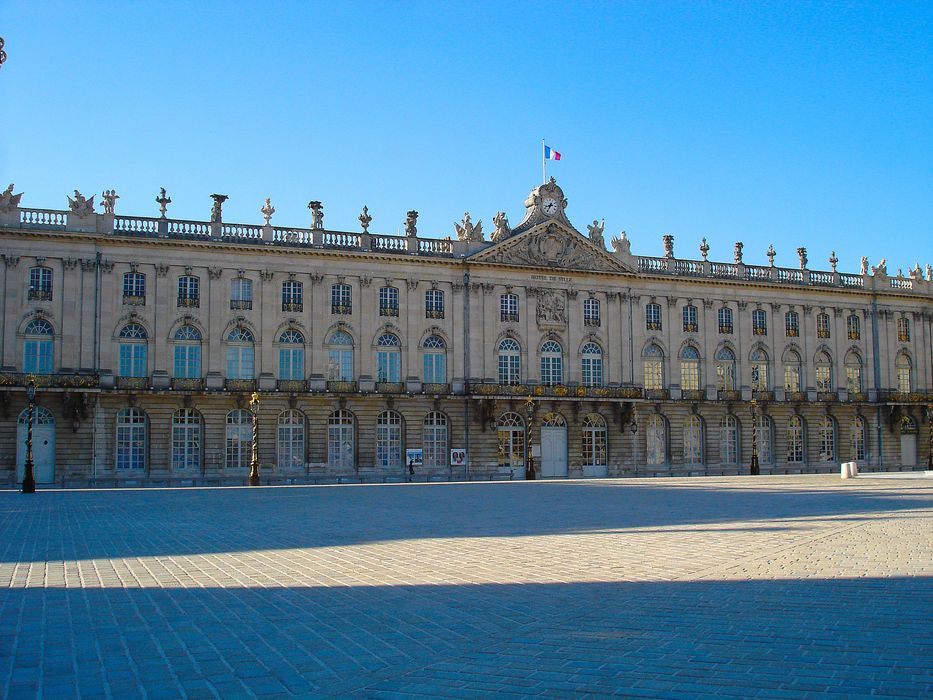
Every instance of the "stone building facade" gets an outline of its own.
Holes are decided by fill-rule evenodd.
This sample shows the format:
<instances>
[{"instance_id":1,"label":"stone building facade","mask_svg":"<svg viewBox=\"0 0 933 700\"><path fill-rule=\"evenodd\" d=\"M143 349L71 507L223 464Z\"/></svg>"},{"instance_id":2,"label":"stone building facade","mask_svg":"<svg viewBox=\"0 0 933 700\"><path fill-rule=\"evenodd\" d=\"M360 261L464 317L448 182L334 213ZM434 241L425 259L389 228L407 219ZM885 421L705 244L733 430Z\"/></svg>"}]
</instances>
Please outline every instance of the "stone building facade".
<instances>
[{"instance_id":1,"label":"stone building facade","mask_svg":"<svg viewBox=\"0 0 933 700\"><path fill-rule=\"evenodd\" d=\"M166 215L171 199L161 192L159 218L116 215L116 193L104 192L102 213L77 191L65 211L25 208L11 186L0 197L0 290L0 482L17 483L25 453L26 385L35 382L34 448L38 483L242 483L252 454L250 396L259 393L257 449L263 477L267 482L350 479L388 480L405 478L407 450L422 450L415 478L524 478L531 457L538 477L748 473L753 449L764 473L822 471L854 459L869 468L903 468L928 463L933 402L933 283L929 268L889 277L884 263L849 274L811 269L803 247L794 268L767 266L746 265L738 242L731 263L708 261L705 240L698 260L675 257L673 236L665 236L663 257L634 256L624 232L606 246L597 220L582 234L567 219L565 194L553 179L530 192L523 220L513 228L500 211L489 237L466 214L453 240L417 236L417 212L408 212L403 236L371 234L365 208L357 232L326 230L322 203L311 201L311 229L272 226L273 207L266 201L263 226L223 222L223 195L215 195L210 221L181 221ZM466 449L467 463L450 464L451 449Z\"/></svg>"}]
</instances>

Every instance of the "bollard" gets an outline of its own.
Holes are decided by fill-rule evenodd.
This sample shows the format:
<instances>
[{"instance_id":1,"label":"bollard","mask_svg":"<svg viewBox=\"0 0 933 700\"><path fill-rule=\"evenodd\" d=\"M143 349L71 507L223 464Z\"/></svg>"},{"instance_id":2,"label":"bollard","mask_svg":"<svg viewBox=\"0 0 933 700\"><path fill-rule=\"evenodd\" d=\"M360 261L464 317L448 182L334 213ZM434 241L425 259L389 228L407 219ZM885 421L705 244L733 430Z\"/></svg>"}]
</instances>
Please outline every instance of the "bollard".
<instances>
[{"instance_id":1,"label":"bollard","mask_svg":"<svg viewBox=\"0 0 933 700\"><path fill-rule=\"evenodd\" d=\"M841 479L846 479L850 478L849 468L849 464L850 463L846 462L841 463L840 474Z\"/></svg>"}]
</instances>

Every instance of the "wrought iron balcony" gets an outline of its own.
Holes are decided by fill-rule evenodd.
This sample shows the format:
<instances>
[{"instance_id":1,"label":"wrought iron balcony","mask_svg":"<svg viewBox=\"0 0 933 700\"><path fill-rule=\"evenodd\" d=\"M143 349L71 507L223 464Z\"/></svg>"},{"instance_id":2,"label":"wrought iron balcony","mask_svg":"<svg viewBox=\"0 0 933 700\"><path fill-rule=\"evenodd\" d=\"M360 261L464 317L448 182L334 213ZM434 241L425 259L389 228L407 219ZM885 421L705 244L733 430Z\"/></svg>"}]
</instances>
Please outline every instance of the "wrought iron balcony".
<instances>
[{"instance_id":1,"label":"wrought iron balcony","mask_svg":"<svg viewBox=\"0 0 933 700\"><path fill-rule=\"evenodd\" d=\"M204 380L201 378L173 378L171 381L172 390L199 391L203 390L204 384Z\"/></svg>"},{"instance_id":2,"label":"wrought iron balcony","mask_svg":"<svg viewBox=\"0 0 933 700\"><path fill-rule=\"evenodd\" d=\"M378 393L400 394L405 392L405 384L402 382L375 382L375 391Z\"/></svg>"},{"instance_id":3,"label":"wrought iron balcony","mask_svg":"<svg viewBox=\"0 0 933 700\"><path fill-rule=\"evenodd\" d=\"M251 392L255 391L256 385L255 379L225 379L225 387L228 391L247 392Z\"/></svg>"},{"instance_id":4,"label":"wrought iron balcony","mask_svg":"<svg viewBox=\"0 0 933 700\"><path fill-rule=\"evenodd\" d=\"M335 393L353 393L357 392L357 381L332 380L327 382L326 385L327 391Z\"/></svg>"},{"instance_id":5,"label":"wrought iron balcony","mask_svg":"<svg viewBox=\"0 0 933 700\"><path fill-rule=\"evenodd\" d=\"M399 317L399 310L398 306L379 306L379 315L389 317Z\"/></svg>"},{"instance_id":6,"label":"wrought iron balcony","mask_svg":"<svg viewBox=\"0 0 933 700\"><path fill-rule=\"evenodd\" d=\"M252 310L252 299L230 299L230 310Z\"/></svg>"},{"instance_id":7,"label":"wrought iron balcony","mask_svg":"<svg viewBox=\"0 0 933 700\"><path fill-rule=\"evenodd\" d=\"M303 312L303 302L282 302L282 311L287 312Z\"/></svg>"},{"instance_id":8,"label":"wrought iron balcony","mask_svg":"<svg viewBox=\"0 0 933 700\"><path fill-rule=\"evenodd\" d=\"M305 380L280 380L277 381L277 390L285 392L296 393L305 392L307 389L307 384Z\"/></svg>"},{"instance_id":9,"label":"wrought iron balcony","mask_svg":"<svg viewBox=\"0 0 933 700\"><path fill-rule=\"evenodd\" d=\"M516 312L500 312L500 322L519 322L519 314Z\"/></svg>"},{"instance_id":10,"label":"wrought iron balcony","mask_svg":"<svg viewBox=\"0 0 933 700\"><path fill-rule=\"evenodd\" d=\"M177 299L177 308L199 308L200 305L198 296L186 296L180 295Z\"/></svg>"},{"instance_id":11,"label":"wrought iron balcony","mask_svg":"<svg viewBox=\"0 0 933 700\"><path fill-rule=\"evenodd\" d=\"M123 294L123 304L133 306L145 306L145 295L137 295Z\"/></svg>"},{"instance_id":12,"label":"wrought iron balcony","mask_svg":"<svg viewBox=\"0 0 933 700\"><path fill-rule=\"evenodd\" d=\"M116 387L122 389L127 389L146 390L150 388L150 381L148 377L116 377Z\"/></svg>"},{"instance_id":13,"label":"wrought iron balcony","mask_svg":"<svg viewBox=\"0 0 933 700\"><path fill-rule=\"evenodd\" d=\"M30 288L28 291L28 299L38 301L52 301L52 290L34 289Z\"/></svg>"},{"instance_id":14,"label":"wrought iron balcony","mask_svg":"<svg viewBox=\"0 0 933 700\"><path fill-rule=\"evenodd\" d=\"M350 315L352 312L352 306L349 304L332 304L331 313L335 315Z\"/></svg>"},{"instance_id":15,"label":"wrought iron balcony","mask_svg":"<svg viewBox=\"0 0 933 700\"><path fill-rule=\"evenodd\" d=\"M444 309L426 309L425 313L425 317L429 319L444 319L445 315Z\"/></svg>"},{"instance_id":16,"label":"wrought iron balcony","mask_svg":"<svg viewBox=\"0 0 933 700\"><path fill-rule=\"evenodd\" d=\"M729 390L719 389L717 392L717 396L718 400L723 401L728 401L735 402L741 400L741 392L736 390Z\"/></svg>"},{"instance_id":17,"label":"wrought iron balcony","mask_svg":"<svg viewBox=\"0 0 933 700\"><path fill-rule=\"evenodd\" d=\"M422 392L425 394L446 394L450 393L450 385L447 383L422 383Z\"/></svg>"}]
</instances>

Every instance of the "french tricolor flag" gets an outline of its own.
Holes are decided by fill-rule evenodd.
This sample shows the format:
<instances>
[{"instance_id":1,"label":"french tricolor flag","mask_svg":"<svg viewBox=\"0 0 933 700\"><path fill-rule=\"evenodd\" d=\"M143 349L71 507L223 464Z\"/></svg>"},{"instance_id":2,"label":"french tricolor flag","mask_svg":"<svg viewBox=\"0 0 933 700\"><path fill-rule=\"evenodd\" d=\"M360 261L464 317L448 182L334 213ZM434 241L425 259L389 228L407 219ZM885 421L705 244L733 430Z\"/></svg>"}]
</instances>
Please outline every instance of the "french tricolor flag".
<instances>
[{"instance_id":1,"label":"french tricolor flag","mask_svg":"<svg viewBox=\"0 0 933 700\"><path fill-rule=\"evenodd\" d=\"M544 155L545 159L556 160L558 161L561 160L561 155L560 153L545 145L544 148Z\"/></svg>"}]
</instances>

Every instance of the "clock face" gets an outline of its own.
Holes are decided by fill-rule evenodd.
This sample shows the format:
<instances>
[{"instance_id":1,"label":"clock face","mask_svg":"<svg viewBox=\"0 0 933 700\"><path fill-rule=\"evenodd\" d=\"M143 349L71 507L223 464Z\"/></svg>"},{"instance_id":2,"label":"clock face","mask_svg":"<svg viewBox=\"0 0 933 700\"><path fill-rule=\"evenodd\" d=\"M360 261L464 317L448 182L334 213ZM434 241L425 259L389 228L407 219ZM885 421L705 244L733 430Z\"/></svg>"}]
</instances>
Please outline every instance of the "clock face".
<instances>
[{"instance_id":1,"label":"clock face","mask_svg":"<svg viewBox=\"0 0 933 700\"><path fill-rule=\"evenodd\" d=\"M544 213L549 216L552 216L556 214L558 210L558 204L556 200L552 198L547 198L543 201L542 208Z\"/></svg>"}]
</instances>

